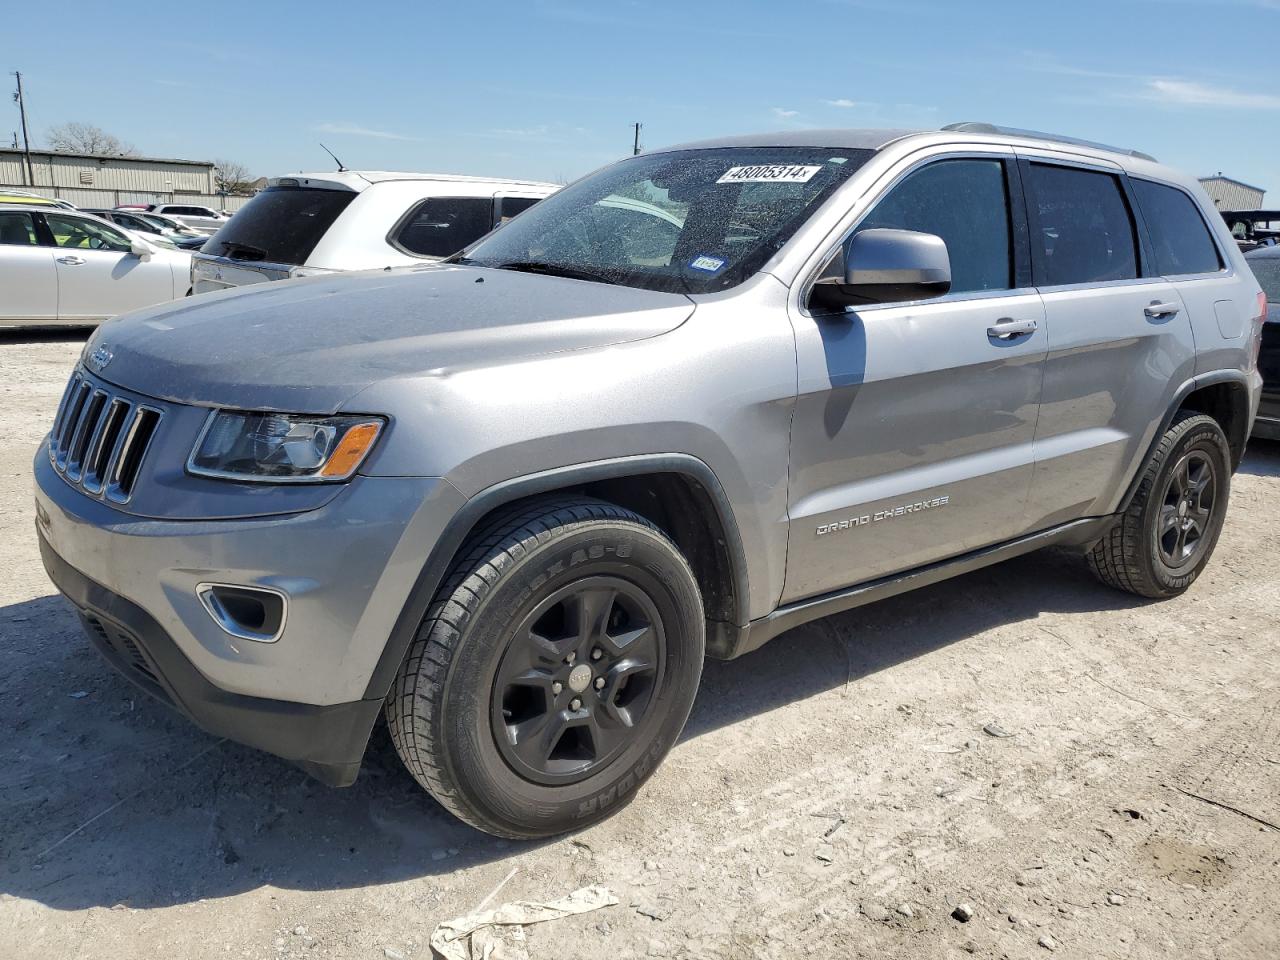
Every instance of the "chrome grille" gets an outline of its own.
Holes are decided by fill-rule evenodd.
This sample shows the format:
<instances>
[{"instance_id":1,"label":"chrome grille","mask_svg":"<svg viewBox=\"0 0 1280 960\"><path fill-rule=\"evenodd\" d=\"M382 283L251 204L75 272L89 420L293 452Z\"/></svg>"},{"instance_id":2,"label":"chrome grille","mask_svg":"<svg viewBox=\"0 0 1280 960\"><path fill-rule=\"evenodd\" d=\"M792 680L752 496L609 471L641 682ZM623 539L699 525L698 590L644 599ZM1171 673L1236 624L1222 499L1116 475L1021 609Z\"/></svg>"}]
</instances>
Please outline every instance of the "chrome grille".
<instances>
[{"instance_id":1,"label":"chrome grille","mask_svg":"<svg viewBox=\"0 0 1280 960\"><path fill-rule=\"evenodd\" d=\"M73 374L60 404L49 439L49 452L53 467L69 481L89 494L122 503L130 498L148 448L161 418L161 411L116 393L109 385L95 383L78 371Z\"/></svg>"}]
</instances>

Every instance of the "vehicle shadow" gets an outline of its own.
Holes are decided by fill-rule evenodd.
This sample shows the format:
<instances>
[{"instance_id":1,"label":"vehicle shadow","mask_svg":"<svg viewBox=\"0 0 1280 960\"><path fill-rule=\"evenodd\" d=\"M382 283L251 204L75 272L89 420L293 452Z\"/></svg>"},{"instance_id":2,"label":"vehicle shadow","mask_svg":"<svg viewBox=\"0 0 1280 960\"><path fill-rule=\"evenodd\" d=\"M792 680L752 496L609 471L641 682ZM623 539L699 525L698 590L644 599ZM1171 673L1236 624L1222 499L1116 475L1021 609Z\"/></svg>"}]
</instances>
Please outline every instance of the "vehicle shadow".
<instances>
[{"instance_id":1,"label":"vehicle shadow","mask_svg":"<svg viewBox=\"0 0 1280 960\"><path fill-rule=\"evenodd\" d=\"M1240 472L1250 475L1264 477L1280 477L1280 441L1257 438L1253 438L1248 443L1245 456L1239 468Z\"/></svg>"},{"instance_id":2,"label":"vehicle shadow","mask_svg":"<svg viewBox=\"0 0 1280 960\"><path fill-rule=\"evenodd\" d=\"M7 327L0 325L0 346L29 344L86 341L93 333L96 327L92 326L41 326Z\"/></svg>"},{"instance_id":3,"label":"vehicle shadow","mask_svg":"<svg viewBox=\"0 0 1280 960\"><path fill-rule=\"evenodd\" d=\"M207 736L171 710L139 694L91 651L70 608L57 596L46 596L0 609L0 729L11 731L0 749L0 808L8 825L0 839L0 891L66 910L122 903L139 909L224 897L266 885L299 890L337 889L395 882L502 859L533 847L487 837L457 822L416 786L393 754L385 729L378 729L358 783L346 790L327 789L281 760ZM733 662L707 662L701 692L684 735L685 742L762 712L841 686L997 626L1032 620L1044 611L1093 611L1131 607L1144 601L1102 587L1090 578L1079 557L1051 550L836 616L781 636L761 650Z\"/></svg>"}]
</instances>

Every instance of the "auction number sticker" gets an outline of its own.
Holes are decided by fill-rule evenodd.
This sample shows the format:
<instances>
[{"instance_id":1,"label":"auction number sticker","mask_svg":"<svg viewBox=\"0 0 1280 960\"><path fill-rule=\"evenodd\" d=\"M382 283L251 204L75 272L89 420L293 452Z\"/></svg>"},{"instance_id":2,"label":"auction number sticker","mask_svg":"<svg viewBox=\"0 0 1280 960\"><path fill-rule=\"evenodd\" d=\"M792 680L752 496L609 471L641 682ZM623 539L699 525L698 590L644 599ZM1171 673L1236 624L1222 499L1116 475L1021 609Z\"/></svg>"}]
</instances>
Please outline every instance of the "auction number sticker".
<instances>
[{"instance_id":1,"label":"auction number sticker","mask_svg":"<svg viewBox=\"0 0 1280 960\"><path fill-rule=\"evenodd\" d=\"M731 167L717 180L717 184L770 182L787 183L806 183L821 169L820 165L768 164Z\"/></svg>"}]
</instances>

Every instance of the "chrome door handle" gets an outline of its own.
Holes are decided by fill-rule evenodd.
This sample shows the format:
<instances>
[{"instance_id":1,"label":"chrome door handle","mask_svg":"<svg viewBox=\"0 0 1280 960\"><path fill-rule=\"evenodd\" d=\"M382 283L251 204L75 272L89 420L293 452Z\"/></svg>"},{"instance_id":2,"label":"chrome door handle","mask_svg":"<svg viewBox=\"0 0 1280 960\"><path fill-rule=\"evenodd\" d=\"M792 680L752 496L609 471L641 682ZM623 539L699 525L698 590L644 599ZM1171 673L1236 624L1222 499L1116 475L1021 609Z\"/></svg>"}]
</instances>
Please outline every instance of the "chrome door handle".
<instances>
[{"instance_id":1,"label":"chrome door handle","mask_svg":"<svg viewBox=\"0 0 1280 960\"><path fill-rule=\"evenodd\" d=\"M1034 333L1038 328L1038 323L1035 319L1027 320L1017 320L1005 318L987 328L988 337L1005 341L1011 340Z\"/></svg>"},{"instance_id":2,"label":"chrome door handle","mask_svg":"<svg viewBox=\"0 0 1280 960\"><path fill-rule=\"evenodd\" d=\"M1144 312L1147 317L1152 319L1175 316L1181 311L1180 303L1154 301L1144 308Z\"/></svg>"},{"instance_id":3,"label":"chrome door handle","mask_svg":"<svg viewBox=\"0 0 1280 960\"><path fill-rule=\"evenodd\" d=\"M79 265L85 263L85 259L74 255L69 255L57 258L57 262L66 265Z\"/></svg>"}]
</instances>

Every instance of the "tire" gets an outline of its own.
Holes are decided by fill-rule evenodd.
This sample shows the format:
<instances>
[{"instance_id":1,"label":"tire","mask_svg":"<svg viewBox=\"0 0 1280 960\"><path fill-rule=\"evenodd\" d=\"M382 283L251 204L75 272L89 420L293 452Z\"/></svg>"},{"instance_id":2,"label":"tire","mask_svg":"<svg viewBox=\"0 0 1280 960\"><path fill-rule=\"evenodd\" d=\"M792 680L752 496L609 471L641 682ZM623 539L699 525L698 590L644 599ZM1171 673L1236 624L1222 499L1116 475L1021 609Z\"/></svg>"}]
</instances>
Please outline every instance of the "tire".
<instances>
[{"instance_id":1,"label":"tire","mask_svg":"<svg viewBox=\"0 0 1280 960\"><path fill-rule=\"evenodd\" d=\"M687 560L661 530L635 513L596 499L573 497L529 502L488 522L465 545L429 607L388 696L385 711L394 748L414 778L456 817L484 832L508 838L543 838L578 829L608 816L630 800L674 744L688 717L700 680L705 645L704 606Z\"/></svg>"},{"instance_id":2,"label":"tire","mask_svg":"<svg viewBox=\"0 0 1280 960\"><path fill-rule=\"evenodd\" d=\"M1186 410L1177 415L1145 467L1139 487L1129 507L1108 534L1094 545L1089 555L1090 566L1097 577L1110 586L1148 598L1161 599L1180 595L1196 580L1211 556L1224 523L1230 489L1231 470L1229 444L1219 423L1211 417Z\"/></svg>"}]
</instances>

